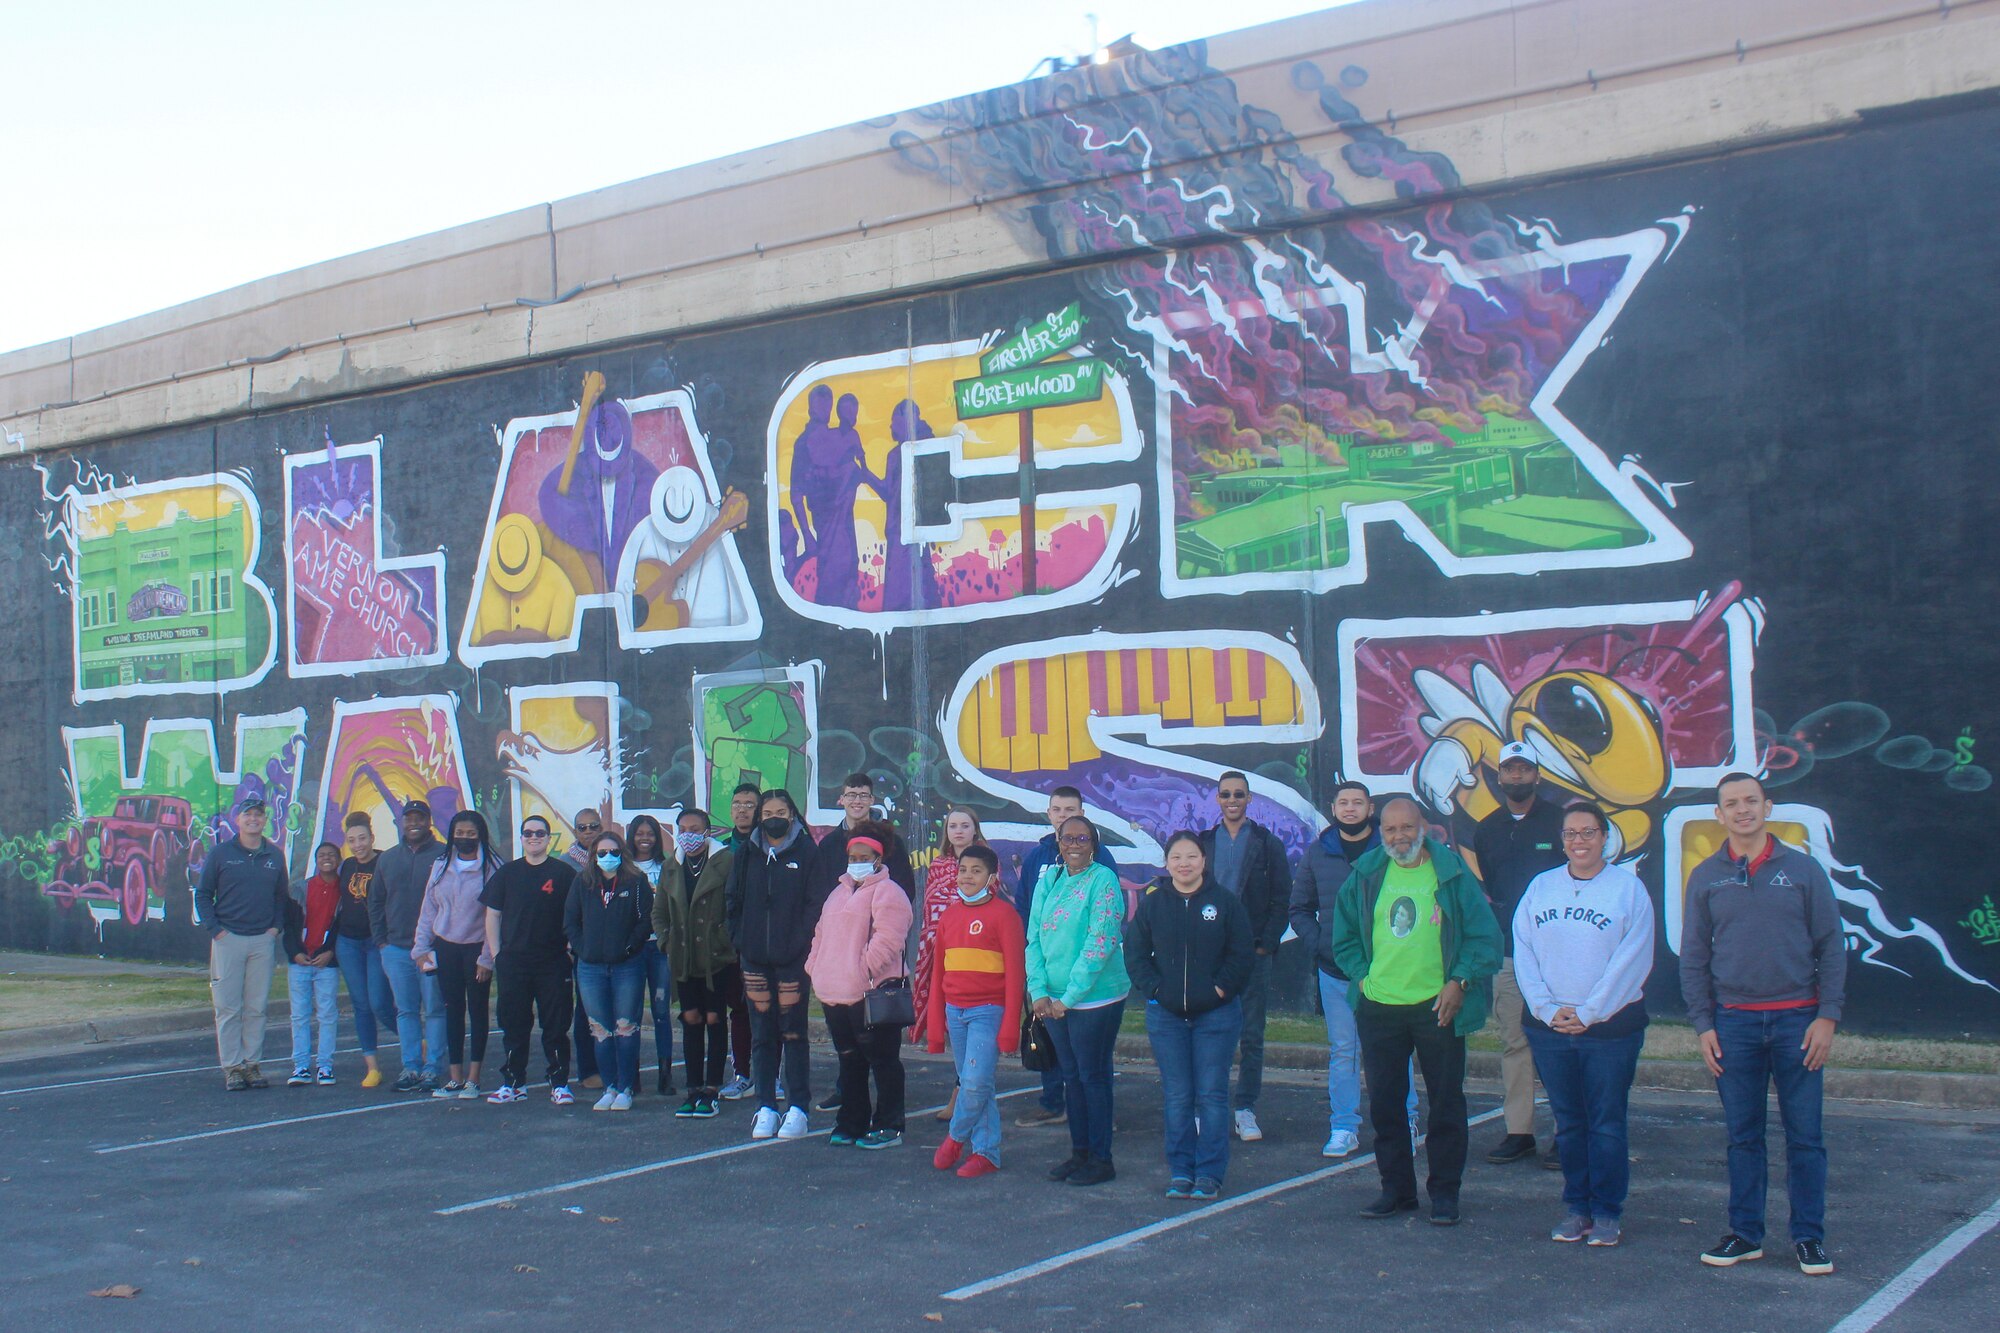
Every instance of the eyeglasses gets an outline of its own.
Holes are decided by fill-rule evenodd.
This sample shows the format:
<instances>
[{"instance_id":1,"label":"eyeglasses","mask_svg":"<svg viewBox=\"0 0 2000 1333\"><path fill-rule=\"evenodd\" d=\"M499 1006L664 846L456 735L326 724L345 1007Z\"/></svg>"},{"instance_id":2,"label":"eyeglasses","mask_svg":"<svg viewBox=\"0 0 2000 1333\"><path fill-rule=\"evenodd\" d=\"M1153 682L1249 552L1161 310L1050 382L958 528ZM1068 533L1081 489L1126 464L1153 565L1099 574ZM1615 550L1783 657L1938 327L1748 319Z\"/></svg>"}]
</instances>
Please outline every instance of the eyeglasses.
<instances>
[{"instance_id":1,"label":"eyeglasses","mask_svg":"<svg viewBox=\"0 0 2000 1333\"><path fill-rule=\"evenodd\" d=\"M577 833L587 835L601 831L602 825L598 823L593 823L589 824L580 824L576 826Z\"/></svg>"},{"instance_id":2,"label":"eyeglasses","mask_svg":"<svg viewBox=\"0 0 2000 1333\"><path fill-rule=\"evenodd\" d=\"M1248 790L1224 790L1218 792L1219 797L1223 799L1247 799L1249 795Z\"/></svg>"},{"instance_id":3,"label":"eyeglasses","mask_svg":"<svg viewBox=\"0 0 2000 1333\"><path fill-rule=\"evenodd\" d=\"M526 839L546 839L551 836L550 831L543 828L524 828L520 829L520 836Z\"/></svg>"},{"instance_id":4,"label":"eyeglasses","mask_svg":"<svg viewBox=\"0 0 2000 1333\"><path fill-rule=\"evenodd\" d=\"M1087 847L1093 845L1094 840L1086 834L1076 836L1059 836L1058 841L1061 845L1071 847Z\"/></svg>"},{"instance_id":5,"label":"eyeglasses","mask_svg":"<svg viewBox=\"0 0 2000 1333\"><path fill-rule=\"evenodd\" d=\"M1578 830L1563 829L1560 836L1564 842L1578 841L1588 841L1598 839L1604 836L1601 830L1593 828Z\"/></svg>"}]
</instances>

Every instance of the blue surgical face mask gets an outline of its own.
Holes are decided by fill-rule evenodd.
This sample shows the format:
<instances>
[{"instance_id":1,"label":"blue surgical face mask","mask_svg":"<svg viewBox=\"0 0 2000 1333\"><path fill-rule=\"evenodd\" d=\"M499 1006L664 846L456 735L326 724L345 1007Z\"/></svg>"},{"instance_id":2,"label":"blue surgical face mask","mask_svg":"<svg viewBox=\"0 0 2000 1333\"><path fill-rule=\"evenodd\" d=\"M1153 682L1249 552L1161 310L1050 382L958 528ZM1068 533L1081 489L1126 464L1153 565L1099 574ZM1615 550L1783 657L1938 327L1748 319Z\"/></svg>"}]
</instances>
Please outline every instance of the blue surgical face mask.
<instances>
[{"instance_id":1,"label":"blue surgical face mask","mask_svg":"<svg viewBox=\"0 0 2000 1333\"><path fill-rule=\"evenodd\" d=\"M616 872L622 863L622 857L616 853L600 853L596 858L596 862L600 869L608 874Z\"/></svg>"},{"instance_id":2,"label":"blue surgical face mask","mask_svg":"<svg viewBox=\"0 0 2000 1333\"><path fill-rule=\"evenodd\" d=\"M961 883L957 888L957 892L963 902L970 904L976 904L986 899L992 892L990 884L983 886L975 891L970 891Z\"/></svg>"},{"instance_id":3,"label":"blue surgical face mask","mask_svg":"<svg viewBox=\"0 0 2000 1333\"><path fill-rule=\"evenodd\" d=\"M878 863L858 862L850 862L847 867L847 873L854 881L858 882L866 878L878 868Z\"/></svg>"}]
</instances>

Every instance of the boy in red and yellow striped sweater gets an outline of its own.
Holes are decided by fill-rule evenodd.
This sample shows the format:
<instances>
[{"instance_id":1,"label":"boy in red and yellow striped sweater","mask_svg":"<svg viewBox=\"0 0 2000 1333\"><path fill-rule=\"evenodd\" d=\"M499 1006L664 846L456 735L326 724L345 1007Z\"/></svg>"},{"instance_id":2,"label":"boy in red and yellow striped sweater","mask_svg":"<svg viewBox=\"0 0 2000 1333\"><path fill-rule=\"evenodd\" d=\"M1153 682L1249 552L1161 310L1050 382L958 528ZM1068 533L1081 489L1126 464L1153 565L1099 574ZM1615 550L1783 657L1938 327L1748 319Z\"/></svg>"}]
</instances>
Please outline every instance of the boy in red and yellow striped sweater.
<instances>
[{"instance_id":1,"label":"boy in red and yellow striped sweater","mask_svg":"<svg viewBox=\"0 0 2000 1333\"><path fill-rule=\"evenodd\" d=\"M947 1136L932 1160L940 1171L957 1166L957 1176L972 1179L998 1170L1001 1120L995 1094L998 1057L1018 1050L1021 1000L1025 993L1024 930L1019 914L993 891L998 877L998 856L985 845L973 845L959 857L957 897L938 922L931 958L931 994L943 1003L931 1003L927 1026L928 1050L942 1053L948 1032L960 1089Z\"/></svg>"}]
</instances>

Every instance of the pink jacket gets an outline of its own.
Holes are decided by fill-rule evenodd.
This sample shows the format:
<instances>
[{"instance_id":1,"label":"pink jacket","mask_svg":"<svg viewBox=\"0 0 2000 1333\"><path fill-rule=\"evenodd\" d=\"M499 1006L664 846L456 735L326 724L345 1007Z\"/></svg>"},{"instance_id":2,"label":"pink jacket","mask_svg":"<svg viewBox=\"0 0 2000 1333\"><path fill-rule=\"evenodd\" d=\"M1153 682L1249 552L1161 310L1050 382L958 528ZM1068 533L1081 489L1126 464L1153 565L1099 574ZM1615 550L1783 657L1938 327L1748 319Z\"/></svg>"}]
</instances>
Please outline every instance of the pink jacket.
<instances>
[{"instance_id":1,"label":"pink jacket","mask_svg":"<svg viewBox=\"0 0 2000 1333\"><path fill-rule=\"evenodd\" d=\"M881 868L858 884L844 873L822 909L806 965L814 992L824 1003L853 1004L861 1001L866 991L906 972L904 954L914 914L903 889Z\"/></svg>"}]
</instances>

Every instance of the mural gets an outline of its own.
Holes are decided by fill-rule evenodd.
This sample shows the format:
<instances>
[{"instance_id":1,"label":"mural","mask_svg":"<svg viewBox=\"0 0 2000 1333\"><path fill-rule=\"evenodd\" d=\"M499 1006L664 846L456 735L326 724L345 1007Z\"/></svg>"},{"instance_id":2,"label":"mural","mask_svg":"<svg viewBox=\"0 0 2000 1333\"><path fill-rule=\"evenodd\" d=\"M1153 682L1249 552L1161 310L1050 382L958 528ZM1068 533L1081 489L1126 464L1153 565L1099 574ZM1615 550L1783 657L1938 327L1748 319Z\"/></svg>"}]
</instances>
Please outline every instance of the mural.
<instances>
[{"instance_id":1,"label":"mural","mask_svg":"<svg viewBox=\"0 0 2000 1333\"><path fill-rule=\"evenodd\" d=\"M281 803L293 869L356 808L387 838L409 799L486 812L497 830L590 805L612 826L698 804L721 817L738 782L787 787L816 826L836 821L839 778L860 769L921 857L948 803L970 804L1005 858L1042 836L1049 788L1077 785L1129 884L1156 872L1170 832L1213 823L1219 774L1249 773L1253 814L1297 854L1321 829L1336 780L1414 795L1450 839L1495 808L1498 748L1533 746L1553 796L1597 802L1662 912L1652 1010L1674 1015L1680 900L1688 868L1715 846L1712 782L1728 770L1761 772L1781 801L1781 831L1829 868L1853 956L1849 1026L1957 1035L2000 1020L2000 930L1985 850L1996 645L1980 609L2000 602L2000 562L1966 558L2000 522L1983 443L1999 419L2000 253L1966 248L2000 182L2000 108L1963 108L1735 156L1512 189L1466 190L1450 163L1370 124L1367 72L1300 62L1261 107L1193 44L915 110L853 132L1008 221L1014 246L981 283L681 336L0 464L0 542L37 573L0 629L0 674L27 718L0 737L0 944L198 958L185 887L249 790ZM1279 1004L1311 1008L1310 960L1287 945L1274 973ZM208 707L145 712L163 694L206 695Z\"/></svg>"},{"instance_id":2,"label":"mural","mask_svg":"<svg viewBox=\"0 0 2000 1333\"><path fill-rule=\"evenodd\" d=\"M285 461L286 567L289 674L298 677L438 665L449 655L444 635L444 556L440 553L398 558L387 554L379 496L381 488L380 438L358 445L336 446L328 432L324 454L288 456Z\"/></svg>"}]
</instances>

